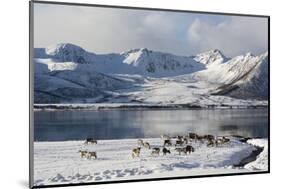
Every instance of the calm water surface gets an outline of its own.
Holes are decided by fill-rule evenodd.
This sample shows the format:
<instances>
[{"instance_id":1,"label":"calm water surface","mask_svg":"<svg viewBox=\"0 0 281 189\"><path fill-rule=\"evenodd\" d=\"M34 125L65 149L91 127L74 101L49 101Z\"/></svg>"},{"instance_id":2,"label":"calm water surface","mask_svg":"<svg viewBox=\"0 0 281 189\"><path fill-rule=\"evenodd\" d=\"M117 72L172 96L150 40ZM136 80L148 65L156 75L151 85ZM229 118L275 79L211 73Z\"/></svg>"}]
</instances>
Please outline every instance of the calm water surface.
<instances>
[{"instance_id":1,"label":"calm water surface","mask_svg":"<svg viewBox=\"0 0 281 189\"><path fill-rule=\"evenodd\" d=\"M34 112L35 141L52 141L79 140L91 137L98 139L113 139L136 138L141 138L158 137L162 134L168 134L173 135L180 134L184 134L188 132L195 132L201 134L230 135L241 135L247 137L268 137L268 111L264 109L241 109L239 110L132 110L88 111L89 110L66 111L40 111Z\"/></svg>"}]
</instances>

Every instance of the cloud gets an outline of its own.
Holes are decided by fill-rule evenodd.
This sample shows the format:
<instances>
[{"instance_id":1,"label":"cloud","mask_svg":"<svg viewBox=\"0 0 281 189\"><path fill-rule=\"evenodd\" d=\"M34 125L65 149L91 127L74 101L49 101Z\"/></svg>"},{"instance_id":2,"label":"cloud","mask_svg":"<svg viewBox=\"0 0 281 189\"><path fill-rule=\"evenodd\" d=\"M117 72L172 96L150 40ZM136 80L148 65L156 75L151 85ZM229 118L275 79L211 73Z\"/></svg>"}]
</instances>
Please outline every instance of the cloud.
<instances>
[{"instance_id":1,"label":"cloud","mask_svg":"<svg viewBox=\"0 0 281 189\"><path fill-rule=\"evenodd\" d=\"M217 24L211 24L203 21L199 19L195 19L189 28L187 32L187 38L190 43L193 47L195 51L205 51L211 49L219 49L223 50L226 55L232 56L245 53L250 52L258 54L267 51L268 41L267 18L237 17L231 17L231 19L225 21Z\"/></svg>"},{"instance_id":2,"label":"cloud","mask_svg":"<svg viewBox=\"0 0 281 189\"><path fill-rule=\"evenodd\" d=\"M185 55L195 54L207 50L218 48L229 55L234 55L241 52L247 51L258 52L265 49L268 45L264 42L267 38L267 23L260 18L246 19L242 18L217 15L208 15L188 13L181 13L158 11L118 9L95 7L89 7L58 5L52 5L36 3L34 15L34 39L35 47L46 47L53 44L64 42L77 44L89 51L97 53L103 53L120 52L131 49L145 47L154 50L168 52L176 54Z\"/></svg>"},{"instance_id":3,"label":"cloud","mask_svg":"<svg viewBox=\"0 0 281 189\"><path fill-rule=\"evenodd\" d=\"M162 51L166 51L178 54L185 53L185 42L179 39L177 35L179 28L178 22L179 16L173 13L137 10L82 7L75 7L59 5L42 5L38 4L35 8L35 47L45 47L54 43L67 42L74 43L81 46L87 50L99 53L120 52L128 49L145 47L156 50Z\"/></svg>"}]
</instances>

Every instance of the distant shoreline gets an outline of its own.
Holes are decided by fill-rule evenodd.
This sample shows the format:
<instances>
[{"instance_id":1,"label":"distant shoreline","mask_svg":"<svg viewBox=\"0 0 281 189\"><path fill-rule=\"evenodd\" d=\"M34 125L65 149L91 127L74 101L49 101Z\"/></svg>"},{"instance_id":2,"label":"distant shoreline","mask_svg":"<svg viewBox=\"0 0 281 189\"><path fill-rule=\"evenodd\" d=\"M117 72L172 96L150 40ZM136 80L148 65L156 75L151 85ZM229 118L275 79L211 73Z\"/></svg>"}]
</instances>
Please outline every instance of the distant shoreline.
<instances>
[{"instance_id":1,"label":"distant shoreline","mask_svg":"<svg viewBox=\"0 0 281 189\"><path fill-rule=\"evenodd\" d=\"M34 111L40 111L71 110L124 110L177 110L183 109L190 110L203 110L224 109L267 109L268 105L267 104L251 105L229 105L225 104L217 105L205 105L183 104L134 104L110 103L106 104L100 103L101 104L98 103L94 104L35 104L33 105Z\"/></svg>"}]
</instances>

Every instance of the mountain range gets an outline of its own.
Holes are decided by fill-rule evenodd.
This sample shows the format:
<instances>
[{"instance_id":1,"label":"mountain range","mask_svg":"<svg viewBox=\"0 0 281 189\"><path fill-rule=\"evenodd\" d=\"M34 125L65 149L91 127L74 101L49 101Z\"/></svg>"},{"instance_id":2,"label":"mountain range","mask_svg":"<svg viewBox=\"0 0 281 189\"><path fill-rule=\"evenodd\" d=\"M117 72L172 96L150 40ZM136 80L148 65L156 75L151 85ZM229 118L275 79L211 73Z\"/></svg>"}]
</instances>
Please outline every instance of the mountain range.
<instances>
[{"instance_id":1,"label":"mountain range","mask_svg":"<svg viewBox=\"0 0 281 189\"><path fill-rule=\"evenodd\" d=\"M217 49L201 53L194 56L180 56L162 52L153 51L146 48L134 49L119 53L103 54L98 54L87 51L76 45L68 43L63 43L45 48L34 48L34 103L39 104L62 103L128 103L151 104L195 104L200 106L229 104L231 105L267 103L268 97L268 52L258 55L254 55L250 53L230 58L223 55L221 51Z\"/></svg>"}]
</instances>

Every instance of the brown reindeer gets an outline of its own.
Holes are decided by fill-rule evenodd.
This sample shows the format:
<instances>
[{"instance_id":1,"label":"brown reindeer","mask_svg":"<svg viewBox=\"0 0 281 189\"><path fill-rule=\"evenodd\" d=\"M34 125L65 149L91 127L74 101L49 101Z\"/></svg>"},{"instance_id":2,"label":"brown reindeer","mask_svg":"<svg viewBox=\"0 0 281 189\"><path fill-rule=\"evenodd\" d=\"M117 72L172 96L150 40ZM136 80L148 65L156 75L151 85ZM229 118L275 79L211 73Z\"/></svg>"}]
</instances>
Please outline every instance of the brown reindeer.
<instances>
[{"instance_id":1,"label":"brown reindeer","mask_svg":"<svg viewBox=\"0 0 281 189\"><path fill-rule=\"evenodd\" d=\"M182 153L187 154L186 148L184 147L180 148L175 148L175 152L176 150L179 154L180 156L181 154Z\"/></svg>"},{"instance_id":2,"label":"brown reindeer","mask_svg":"<svg viewBox=\"0 0 281 189\"><path fill-rule=\"evenodd\" d=\"M132 158L139 157L141 148L139 147L132 149Z\"/></svg>"},{"instance_id":3,"label":"brown reindeer","mask_svg":"<svg viewBox=\"0 0 281 189\"><path fill-rule=\"evenodd\" d=\"M87 158L90 159L95 158L93 159L97 159L97 153L95 152L88 152L87 154Z\"/></svg>"},{"instance_id":4,"label":"brown reindeer","mask_svg":"<svg viewBox=\"0 0 281 189\"><path fill-rule=\"evenodd\" d=\"M230 142L230 139L223 136L223 138L222 136L223 143L227 143Z\"/></svg>"},{"instance_id":5,"label":"brown reindeer","mask_svg":"<svg viewBox=\"0 0 281 189\"><path fill-rule=\"evenodd\" d=\"M184 144L188 144L189 139L186 135L183 139L183 141L186 143Z\"/></svg>"},{"instance_id":6,"label":"brown reindeer","mask_svg":"<svg viewBox=\"0 0 281 189\"><path fill-rule=\"evenodd\" d=\"M150 154L154 155L158 155L159 157L160 152L160 148L153 148L152 151L152 153Z\"/></svg>"},{"instance_id":7,"label":"brown reindeer","mask_svg":"<svg viewBox=\"0 0 281 189\"><path fill-rule=\"evenodd\" d=\"M142 139L138 139L138 141L137 141L139 146L144 146L144 143Z\"/></svg>"},{"instance_id":8,"label":"brown reindeer","mask_svg":"<svg viewBox=\"0 0 281 189\"><path fill-rule=\"evenodd\" d=\"M179 140L183 140L184 137L180 135L177 135L177 137L175 137Z\"/></svg>"},{"instance_id":9,"label":"brown reindeer","mask_svg":"<svg viewBox=\"0 0 281 189\"><path fill-rule=\"evenodd\" d=\"M189 138L195 140L199 137L198 136L196 133L189 133Z\"/></svg>"},{"instance_id":10,"label":"brown reindeer","mask_svg":"<svg viewBox=\"0 0 281 189\"><path fill-rule=\"evenodd\" d=\"M204 142L204 138L205 140L204 136L198 135L197 139L199 139L197 140L203 144Z\"/></svg>"},{"instance_id":11,"label":"brown reindeer","mask_svg":"<svg viewBox=\"0 0 281 189\"><path fill-rule=\"evenodd\" d=\"M167 145L172 145L172 143L170 139L166 139L165 141L164 139L164 146Z\"/></svg>"},{"instance_id":12,"label":"brown reindeer","mask_svg":"<svg viewBox=\"0 0 281 189\"><path fill-rule=\"evenodd\" d=\"M151 148L149 143L148 142L144 142L144 147L150 149Z\"/></svg>"},{"instance_id":13,"label":"brown reindeer","mask_svg":"<svg viewBox=\"0 0 281 189\"><path fill-rule=\"evenodd\" d=\"M212 147L216 145L217 147L216 140L214 139L208 139L207 146L207 147L211 147L212 145Z\"/></svg>"},{"instance_id":14,"label":"brown reindeer","mask_svg":"<svg viewBox=\"0 0 281 189\"><path fill-rule=\"evenodd\" d=\"M207 135L202 136L205 138L203 139L206 139L210 141L210 140L214 140L216 138L212 135L209 134Z\"/></svg>"},{"instance_id":15,"label":"brown reindeer","mask_svg":"<svg viewBox=\"0 0 281 189\"><path fill-rule=\"evenodd\" d=\"M79 150L80 156L82 158L87 157L87 153L89 153L85 150Z\"/></svg>"},{"instance_id":16,"label":"brown reindeer","mask_svg":"<svg viewBox=\"0 0 281 189\"><path fill-rule=\"evenodd\" d=\"M87 138L84 143L87 144L97 144L97 140L95 140L92 138Z\"/></svg>"},{"instance_id":17,"label":"brown reindeer","mask_svg":"<svg viewBox=\"0 0 281 189\"><path fill-rule=\"evenodd\" d=\"M177 140L175 146L180 145L180 146L183 145L184 141L182 140Z\"/></svg>"},{"instance_id":18,"label":"brown reindeer","mask_svg":"<svg viewBox=\"0 0 281 189\"><path fill-rule=\"evenodd\" d=\"M225 144L226 143L230 142L230 139L223 136L222 138L217 138L215 141L216 146Z\"/></svg>"}]
</instances>

